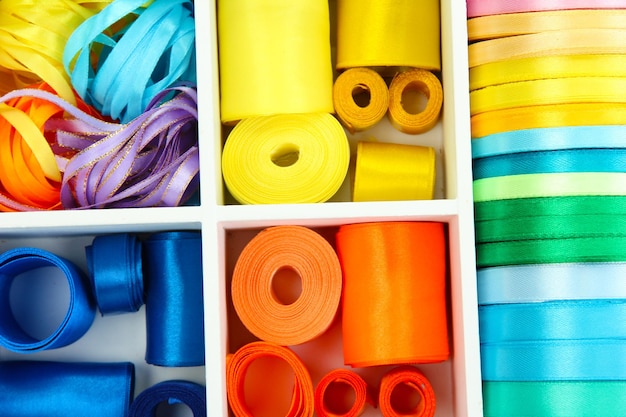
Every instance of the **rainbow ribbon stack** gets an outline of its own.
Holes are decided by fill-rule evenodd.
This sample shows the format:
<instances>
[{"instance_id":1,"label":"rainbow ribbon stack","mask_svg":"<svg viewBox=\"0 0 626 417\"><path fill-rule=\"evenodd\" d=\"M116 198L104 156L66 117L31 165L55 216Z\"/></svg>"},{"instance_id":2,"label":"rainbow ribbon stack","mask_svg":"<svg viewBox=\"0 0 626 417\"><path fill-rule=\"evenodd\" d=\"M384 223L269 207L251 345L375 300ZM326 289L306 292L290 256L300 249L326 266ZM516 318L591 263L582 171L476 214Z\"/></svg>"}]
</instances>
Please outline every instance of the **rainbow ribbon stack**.
<instances>
[{"instance_id":1,"label":"rainbow ribbon stack","mask_svg":"<svg viewBox=\"0 0 626 417\"><path fill-rule=\"evenodd\" d=\"M186 203L198 188L198 151L194 13L192 0L104 0L88 2L77 0L52 0L43 4L21 0L2 0L0 7L0 211L27 211L84 208L173 206Z\"/></svg>"},{"instance_id":2,"label":"rainbow ribbon stack","mask_svg":"<svg viewBox=\"0 0 626 417\"><path fill-rule=\"evenodd\" d=\"M626 267L626 100L626 2L577 0L548 2L468 0L468 16L470 92L479 309L484 408L484 416L626 416L626 281L623 274Z\"/></svg>"}]
</instances>

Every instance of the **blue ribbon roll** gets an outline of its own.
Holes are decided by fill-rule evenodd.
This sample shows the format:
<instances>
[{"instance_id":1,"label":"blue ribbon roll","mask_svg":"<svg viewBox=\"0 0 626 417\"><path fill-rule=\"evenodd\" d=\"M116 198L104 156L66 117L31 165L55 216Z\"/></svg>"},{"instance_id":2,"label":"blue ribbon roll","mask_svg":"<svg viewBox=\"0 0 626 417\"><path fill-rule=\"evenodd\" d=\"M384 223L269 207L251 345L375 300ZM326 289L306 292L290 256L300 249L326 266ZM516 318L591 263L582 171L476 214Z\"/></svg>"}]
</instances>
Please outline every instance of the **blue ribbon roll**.
<instances>
[{"instance_id":1,"label":"blue ribbon roll","mask_svg":"<svg viewBox=\"0 0 626 417\"><path fill-rule=\"evenodd\" d=\"M87 417L122 417L127 415L134 389L134 365L130 363L77 363L22 361L0 362L0 416L5 417Z\"/></svg>"},{"instance_id":2,"label":"blue ribbon roll","mask_svg":"<svg viewBox=\"0 0 626 417\"><path fill-rule=\"evenodd\" d=\"M63 347L75 342L87 332L94 320L96 309L87 277L71 262L42 249L26 247L22 247L9 250L0 255L0 345L14 352L27 353ZM60 269L66 278L69 286L70 298L67 312L59 326L48 336L40 340L31 336L20 326L13 313L10 302L10 289L15 278L23 273L51 266Z\"/></svg>"},{"instance_id":3,"label":"blue ribbon roll","mask_svg":"<svg viewBox=\"0 0 626 417\"><path fill-rule=\"evenodd\" d=\"M98 306L102 315L130 312L136 312L144 303L144 290L142 266L142 256L141 243L134 234L115 234L111 235L95 236L92 245L85 247L87 261Z\"/></svg>"},{"instance_id":4,"label":"blue ribbon roll","mask_svg":"<svg viewBox=\"0 0 626 417\"><path fill-rule=\"evenodd\" d=\"M190 408L194 417L206 417L206 391L204 386L188 381L173 380L171 381L163 381L145 390L136 397L130 408L129 417L154 417L158 404L165 402L171 404L182 403Z\"/></svg>"},{"instance_id":5,"label":"blue ribbon roll","mask_svg":"<svg viewBox=\"0 0 626 417\"><path fill-rule=\"evenodd\" d=\"M151 364L163 366L204 366L203 281L201 251L201 234L197 232L183 232L156 233L143 242L144 273L146 288L146 315L147 337L146 361Z\"/></svg>"}]
</instances>

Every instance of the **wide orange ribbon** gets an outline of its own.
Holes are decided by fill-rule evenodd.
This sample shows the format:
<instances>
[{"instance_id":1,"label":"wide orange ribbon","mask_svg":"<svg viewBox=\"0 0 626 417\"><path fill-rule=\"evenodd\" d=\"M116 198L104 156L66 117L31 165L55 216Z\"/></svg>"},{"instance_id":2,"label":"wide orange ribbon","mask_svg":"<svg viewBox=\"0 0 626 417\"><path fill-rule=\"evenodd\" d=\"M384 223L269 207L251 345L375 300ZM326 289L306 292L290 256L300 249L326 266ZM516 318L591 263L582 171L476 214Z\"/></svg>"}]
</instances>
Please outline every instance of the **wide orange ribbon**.
<instances>
[{"instance_id":1,"label":"wide orange ribbon","mask_svg":"<svg viewBox=\"0 0 626 417\"><path fill-rule=\"evenodd\" d=\"M449 357L446 296L446 241L444 224L437 222L377 222L341 226L336 236L336 243L344 275L342 321L344 363L356 367L405 363L426 363L444 361Z\"/></svg>"},{"instance_id":2,"label":"wide orange ribbon","mask_svg":"<svg viewBox=\"0 0 626 417\"><path fill-rule=\"evenodd\" d=\"M309 417L314 415L314 390L312 381L308 370L300 358L289 348L266 342L252 342L240 348L233 354L227 357L226 370L227 397L233 414L237 417L250 417L257 415L246 402L246 377L253 363L262 361L264 359L276 359L287 365L293 373L293 386L280 391L282 392L291 393L290 403L285 417ZM264 384L264 388L273 388L280 389L285 387L276 386L272 380L276 373L271 368L263 372L263 380L258 382ZM251 389L256 388L252 385Z\"/></svg>"},{"instance_id":3,"label":"wide orange ribbon","mask_svg":"<svg viewBox=\"0 0 626 417\"><path fill-rule=\"evenodd\" d=\"M236 263L231 284L233 305L239 317L248 330L260 339L283 345L297 345L313 339L325 332L333 322L337 312L341 296L342 282L341 268L336 253L330 244L322 236L310 229L300 226L276 226L265 229L258 234L245 246ZM295 301L281 300L277 286L280 274L295 275L301 284L301 292Z\"/></svg>"},{"instance_id":4,"label":"wide orange ribbon","mask_svg":"<svg viewBox=\"0 0 626 417\"><path fill-rule=\"evenodd\" d=\"M332 370L322 377L318 383L315 390L315 409L318 417L356 417L361 415L365 410L367 404L376 405L370 394L366 381L358 374L348 369L340 368ZM346 397L354 399L348 406L346 403Z\"/></svg>"},{"instance_id":5,"label":"wide orange ribbon","mask_svg":"<svg viewBox=\"0 0 626 417\"><path fill-rule=\"evenodd\" d=\"M379 407L383 416L390 417L410 416L417 417L430 417L434 416L436 405L436 400L434 391L429 381L416 367L405 365L393 369L385 374L382 378L380 384L378 402ZM414 404L413 398L416 392L418 396L417 404Z\"/></svg>"}]
</instances>

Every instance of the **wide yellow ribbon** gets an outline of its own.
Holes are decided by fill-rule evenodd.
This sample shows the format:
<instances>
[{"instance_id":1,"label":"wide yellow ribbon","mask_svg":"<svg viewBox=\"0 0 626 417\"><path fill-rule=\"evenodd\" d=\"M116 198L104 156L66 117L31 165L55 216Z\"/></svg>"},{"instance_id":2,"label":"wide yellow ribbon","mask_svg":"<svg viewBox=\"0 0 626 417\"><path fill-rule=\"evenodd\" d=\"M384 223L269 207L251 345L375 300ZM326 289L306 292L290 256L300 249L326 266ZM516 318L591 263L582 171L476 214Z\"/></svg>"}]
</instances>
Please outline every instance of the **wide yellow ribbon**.
<instances>
[{"instance_id":1,"label":"wide yellow ribbon","mask_svg":"<svg viewBox=\"0 0 626 417\"><path fill-rule=\"evenodd\" d=\"M354 185L353 190L353 201L389 201L412 200L424 200L433 198L436 173L434 148L429 147L377 142L358 142L357 150Z\"/></svg>"},{"instance_id":2,"label":"wide yellow ribbon","mask_svg":"<svg viewBox=\"0 0 626 417\"><path fill-rule=\"evenodd\" d=\"M414 67L435 70L441 70L440 51L440 21L439 0L387 0L381 1L365 0L337 0L337 58L336 67L340 69L359 67Z\"/></svg>"},{"instance_id":3,"label":"wide yellow ribbon","mask_svg":"<svg viewBox=\"0 0 626 417\"><path fill-rule=\"evenodd\" d=\"M221 102L221 121L231 125L242 119L255 116L292 113L302 113L333 112L332 92L333 76L331 57L329 8L327 0L219 0L217 5Z\"/></svg>"},{"instance_id":4,"label":"wide yellow ribbon","mask_svg":"<svg viewBox=\"0 0 626 417\"><path fill-rule=\"evenodd\" d=\"M335 117L328 113L314 113L312 114L288 114L256 117L245 119L237 124L227 138L222 155L222 170L225 183L232 196L242 204L300 203L310 203L323 202L331 198L341 186L347 174L350 156L349 143L344 129Z\"/></svg>"},{"instance_id":5,"label":"wide yellow ribbon","mask_svg":"<svg viewBox=\"0 0 626 417\"><path fill-rule=\"evenodd\" d=\"M468 38L470 42L518 35L572 29L626 29L626 10L610 9L603 10L599 9L586 9L584 10L571 10L543 11L519 13L501 14L485 16L468 19L467 25L468 29Z\"/></svg>"}]
</instances>

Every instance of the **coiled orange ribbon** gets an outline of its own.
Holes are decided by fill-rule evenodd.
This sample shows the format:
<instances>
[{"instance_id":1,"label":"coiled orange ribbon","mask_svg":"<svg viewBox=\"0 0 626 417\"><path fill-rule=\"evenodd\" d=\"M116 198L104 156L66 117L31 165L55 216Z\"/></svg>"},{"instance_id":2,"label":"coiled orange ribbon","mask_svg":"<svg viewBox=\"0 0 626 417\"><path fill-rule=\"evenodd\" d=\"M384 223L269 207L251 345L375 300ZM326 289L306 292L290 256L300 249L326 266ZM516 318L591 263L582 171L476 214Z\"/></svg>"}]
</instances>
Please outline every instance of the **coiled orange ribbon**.
<instances>
[{"instance_id":1,"label":"coiled orange ribbon","mask_svg":"<svg viewBox=\"0 0 626 417\"><path fill-rule=\"evenodd\" d=\"M310 229L300 226L278 226L265 229L255 236L246 246L240 255L234 268L231 286L233 303L236 311L243 324L255 335L261 339L283 345L296 345L311 340L326 331L335 318L341 297L342 281L341 269L336 253L332 247L322 236ZM285 270L297 274L301 282L302 291L299 297L292 303L282 302L274 290L278 273Z\"/></svg>"},{"instance_id":2,"label":"coiled orange ribbon","mask_svg":"<svg viewBox=\"0 0 626 417\"><path fill-rule=\"evenodd\" d=\"M247 372L253 363L262 359L272 358L285 362L293 372L294 377L292 389L287 389L287 392L291 391L292 395L288 411L284 416L289 417L309 417L314 415L314 389L310 375L306 367L299 357L289 348L265 342L252 342L240 348L234 354L227 356L226 371L227 397L233 414L237 417L251 417L257 414L250 409L245 400L246 389L245 388ZM272 384L271 377L275 373L271 371L264 374L264 384Z\"/></svg>"},{"instance_id":3,"label":"coiled orange ribbon","mask_svg":"<svg viewBox=\"0 0 626 417\"><path fill-rule=\"evenodd\" d=\"M380 384L378 404L383 416L388 417L413 416L414 417L430 417L434 416L436 405L436 399L434 391L428 379L416 368L411 366L406 365L395 368L383 375ZM417 393L419 399L415 407L409 399L413 398L413 393ZM404 393L407 395L400 395L397 393Z\"/></svg>"},{"instance_id":4,"label":"coiled orange ribbon","mask_svg":"<svg viewBox=\"0 0 626 417\"><path fill-rule=\"evenodd\" d=\"M347 225L341 226L336 236L337 248L344 275L342 322L344 363L353 366L366 366L405 363L422 363L444 361L449 357L446 297L446 241L443 222L379 222Z\"/></svg>"},{"instance_id":5,"label":"coiled orange ribbon","mask_svg":"<svg viewBox=\"0 0 626 417\"><path fill-rule=\"evenodd\" d=\"M366 381L359 374L347 369L339 368L330 371L318 382L315 392L315 409L318 417L356 417L361 415L365 410L367 404L374 406L375 403L370 394ZM352 403L345 411L345 397L353 397ZM342 397L341 392L351 392L347 395Z\"/></svg>"}]
</instances>

